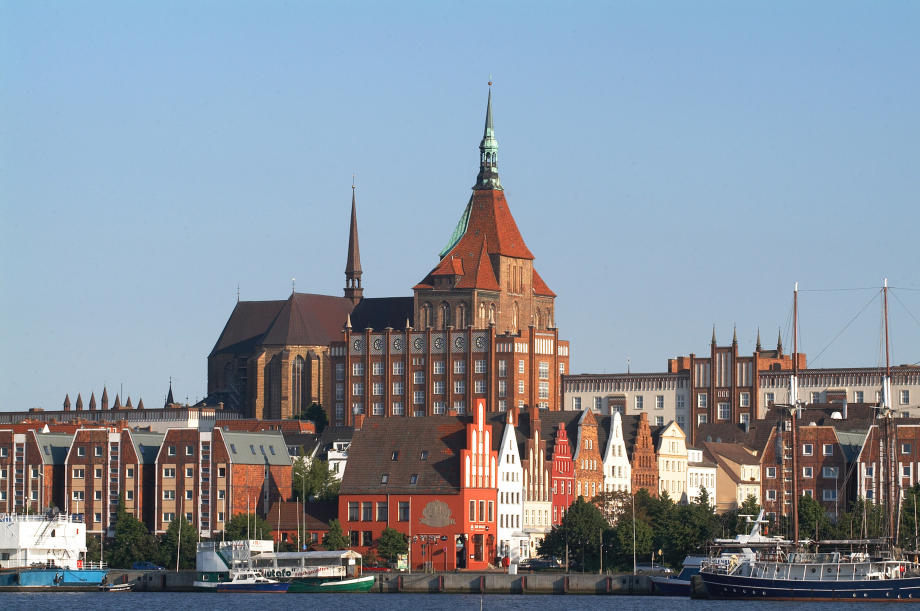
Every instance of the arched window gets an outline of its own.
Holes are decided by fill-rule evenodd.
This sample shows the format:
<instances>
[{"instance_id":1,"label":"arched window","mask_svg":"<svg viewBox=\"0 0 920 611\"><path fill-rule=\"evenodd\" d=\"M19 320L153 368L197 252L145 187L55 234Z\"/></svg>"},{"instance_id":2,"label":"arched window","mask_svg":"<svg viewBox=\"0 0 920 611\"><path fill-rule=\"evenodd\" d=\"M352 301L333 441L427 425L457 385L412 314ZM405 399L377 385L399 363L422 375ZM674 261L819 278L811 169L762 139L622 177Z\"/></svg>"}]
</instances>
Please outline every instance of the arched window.
<instances>
[{"instance_id":1,"label":"arched window","mask_svg":"<svg viewBox=\"0 0 920 611\"><path fill-rule=\"evenodd\" d=\"M305 361L301 356L296 356L292 364L291 390L292 402L292 415L298 415L304 410L303 401L303 373Z\"/></svg>"},{"instance_id":2,"label":"arched window","mask_svg":"<svg viewBox=\"0 0 920 611\"><path fill-rule=\"evenodd\" d=\"M486 315L486 310L484 302L481 302L479 308L479 326L484 328L487 324Z\"/></svg>"},{"instance_id":3,"label":"arched window","mask_svg":"<svg viewBox=\"0 0 920 611\"><path fill-rule=\"evenodd\" d=\"M496 312L496 308L494 303L492 303L489 307L489 321L487 322L493 323L497 322L496 321L496 317L495 316Z\"/></svg>"},{"instance_id":4,"label":"arched window","mask_svg":"<svg viewBox=\"0 0 920 611\"><path fill-rule=\"evenodd\" d=\"M467 324L467 307L465 303L461 303L457 305L456 318L456 325L458 329L466 328Z\"/></svg>"},{"instance_id":5,"label":"arched window","mask_svg":"<svg viewBox=\"0 0 920 611\"><path fill-rule=\"evenodd\" d=\"M446 302L442 302L440 306L440 314L439 327L445 330L450 323L451 309L450 305Z\"/></svg>"},{"instance_id":6,"label":"arched window","mask_svg":"<svg viewBox=\"0 0 920 611\"><path fill-rule=\"evenodd\" d=\"M431 315L431 304L427 302L422 305L421 311L421 329L425 329L432 326Z\"/></svg>"},{"instance_id":7,"label":"arched window","mask_svg":"<svg viewBox=\"0 0 920 611\"><path fill-rule=\"evenodd\" d=\"M534 324L536 329L538 330L542 328L541 325L541 314L539 309L535 309L534 319L535 317Z\"/></svg>"},{"instance_id":8,"label":"arched window","mask_svg":"<svg viewBox=\"0 0 920 611\"><path fill-rule=\"evenodd\" d=\"M513 303L512 322L512 331L516 333L520 330L518 324L519 322L519 307L517 302Z\"/></svg>"}]
</instances>

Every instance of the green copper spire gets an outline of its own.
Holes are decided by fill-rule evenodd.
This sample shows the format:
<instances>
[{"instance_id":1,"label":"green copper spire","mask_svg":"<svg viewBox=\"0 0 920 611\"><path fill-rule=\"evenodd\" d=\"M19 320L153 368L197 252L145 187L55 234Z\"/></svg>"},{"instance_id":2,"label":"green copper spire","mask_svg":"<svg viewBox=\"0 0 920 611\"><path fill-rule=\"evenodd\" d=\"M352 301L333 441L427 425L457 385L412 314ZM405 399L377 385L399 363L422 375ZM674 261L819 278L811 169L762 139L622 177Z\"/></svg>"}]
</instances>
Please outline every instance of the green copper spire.
<instances>
[{"instance_id":1,"label":"green copper spire","mask_svg":"<svg viewBox=\"0 0 920 611\"><path fill-rule=\"evenodd\" d=\"M498 144L494 137L491 98L491 89L489 93L483 139L480 144L480 170L477 178L477 182L473 189L480 190L486 190L490 189L503 190L500 181L497 170L497 160Z\"/></svg>"}]
</instances>

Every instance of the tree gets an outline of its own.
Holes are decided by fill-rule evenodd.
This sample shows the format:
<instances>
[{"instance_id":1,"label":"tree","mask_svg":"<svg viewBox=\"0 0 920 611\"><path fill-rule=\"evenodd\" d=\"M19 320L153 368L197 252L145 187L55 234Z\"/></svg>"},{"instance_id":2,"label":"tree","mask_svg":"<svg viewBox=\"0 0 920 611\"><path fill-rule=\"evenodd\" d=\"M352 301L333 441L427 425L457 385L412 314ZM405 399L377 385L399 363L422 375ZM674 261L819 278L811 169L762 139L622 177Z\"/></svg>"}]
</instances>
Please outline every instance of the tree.
<instances>
[{"instance_id":1,"label":"tree","mask_svg":"<svg viewBox=\"0 0 920 611\"><path fill-rule=\"evenodd\" d=\"M273 527L268 522L254 513L247 514L239 513L231 518L225 525L225 533L224 538L229 541L246 540L266 540L272 538Z\"/></svg>"},{"instance_id":2,"label":"tree","mask_svg":"<svg viewBox=\"0 0 920 611\"><path fill-rule=\"evenodd\" d=\"M321 435L323 431L328 424L328 417L324 408L319 403L312 403L309 407L300 414L299 419L304 420L312 421L315 426L317 435Z\"/></svg>"},{"instance_id":3,"label":"tree","mask_svg":"<svg viewBox=\"0 0 920 611\"><path fill-rule=\"evenodd\" d=\"M158 557L155 539L149 532L144 523L125 510L123 498L120 497L118 506L114 540L106 559L109 565L116 568L130 568L134 562L152 560Z\"/></svg>"},{"instance_id":4,"label":"tree","mask_svg":"<svg viewBox=\"0 0 920 611\"><path fill-rule=\"evenodd\" d=\"M406 536L395 529L391 527L387 527L382 532L378 542L377 552L383 558L389 561L396 561L398 554L406 554L408 550L408 544Z\"/></svg>"},{"instance_id":5,"label":"tree","mask_svg":"<svg viewBox=\"0 0 920 611\"><path fill-rule=\"evenodd\" d=\"M610 527L600 510L593 504L586 501L581 495L568 509L565 514L562 528L554 527L538 546L538 554L549 556L564 557L567 540L570 558L579 560L583 562L583 568L590 570L598 570L601 537Z\"/></svg>"},{"instance_id":6,"label":"tree","mask_svg":"<svg viewBox=\"0 0 920 611\"><path fill-rule=\"evenodd\" d=\"M798 505L799 533L800 539L818 539L822 530L826 532L830 524L824 508L821 503L809 495L803 495L799 498Z\"/></svg>"},{"instance_id":7,"label":"tree","mask_svg":"<svg viewBox=\"0 0 920 611\"><path fill-rule=\"evenodd\" d=\"M316 500L326 502L337 501L340 487L340 482L331 470L327 461L316 459L309 459L301 449L292 469L292 489L294 497L304 502Z\"/></svg>"},{"instance_id":8,"label":"tree","mask_svg":"<svg viewBox=\"0 0 920 611\"><path fill-rule=\"evenodd\" d=\"M350 545L350 541L343 533L339 519L332 519L329 525L330 528L328 533L323 537L322 544L326 549L331 551L343 549L347 549Z\"/></svg>"},{"instance_id":9,"label":"tree","mask_svg":"<svg viewBox=\"0 0 920 611\"><path fill-rule=\"evenodd\" d=\"M170 568L176 566L178 552L180 569L194 569L196 565L196 557L198 536L193 525L183 516L179 515L170 524L168 529L161 537L159 547L159 562L165 567Z\"/></svg>"},{"instance_id":10,"label":"tree","mask_svg":"<svg viewBox=\"0 0 920 611\"><path fill-rule=\"evenodd\" d=\"M86 545L87 549L86 554L86 560L89 562L101 562L101 543L99 538L95 535L88 535L86 537Z\"/></svg>"}]
</instances>

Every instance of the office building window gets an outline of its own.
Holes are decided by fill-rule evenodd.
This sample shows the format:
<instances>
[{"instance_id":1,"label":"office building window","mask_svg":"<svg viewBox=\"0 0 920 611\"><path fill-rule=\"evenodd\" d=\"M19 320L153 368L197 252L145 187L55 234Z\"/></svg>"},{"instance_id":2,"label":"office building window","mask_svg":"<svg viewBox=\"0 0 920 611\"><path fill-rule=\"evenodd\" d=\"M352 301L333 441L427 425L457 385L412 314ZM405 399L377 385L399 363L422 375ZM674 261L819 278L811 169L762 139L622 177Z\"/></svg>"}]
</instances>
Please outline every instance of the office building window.
<instances>
[{"instance_id":1,"label":"office building window","mask_svg":"<svg viewBox=\"0 0 920 611\"><path fill-rule=\"evenodd\" d=\"M540 361L538 367L538 375L540 379L549 379L549 363Z\"/></svg>"},{"instance_id":2,"label":"office building window","mask_svg":"<svg viewBox=\"0 0 920 611\"><path fill-rule=\"evenodd\" d=\"M416 371L413 375L413 380L414 384L424 384L425 380L425 375L423 371Z\"/></svg>"},{"instance_id":3,"label":"office building window","mask_svg":"<svg viewBox=\"0 0 920 611\"><path fill-rule=\"evenodd\" d=\"M340 364L336 364L335 370L336 374L336 380L340 381L344 379L344 364L338 363Z\"/></svg>"},{"instance_id":4,"label":"office building window","mask_svg":"<svg viewBox=\"0 0 920 611\"><path fill-rule=\"evenodd\" d=\"M684 409L685 407L685 396L683 395L677 395L676 398L676 409Z\"/></svg>"},{"instance_id":5,"label":"office building window","mask_svg":"<svg viewBox=\"0 0 920 611\"><path fill-rule=\"evenodd\" d=\"M393 395L404 395L404 388L405 384L401 382L393 382Z\"/></svg>"},{"instance_id":6,"label":"office building window","mask_svg":"<svg viewBox=\"0 0 920 611\"><path fill-rule=\"evenodd\" d=\"M900 404L903 405L908 405L910 401L909 398L909 390L901 390L900 393Z\"/></svg>"},{"instance_id":7,"label":"office building window","mask_svg":"<svg viewBox=\"0 0 920 611\"><path fill-rule=\"evenodd\" d=\"M487 361L483 359L484 360L476 360L474 365L475 369L474 368L475 373L480 374L486 373L487 369Z\"/></svg>"},{"instance_id":8,"label":"office building window","mask_svg":"<svg viewBox=\"0 0 920 611\"><path fill-rule=\"evenodd\" d=\"M376 376L380 376L384 375L384 362L373 362L372 365L372 375Z\"/></svg>"},{"instance_id":9,"label":"office building window","mask_svg":"<svg viewBox=\"0 0 920 611\"><path fill-rule=\"evenodd\" d=\"M466 374L466 360L455 360L453 370L454 374Z\"/></svg>"},{"instance_id":10,"label":"office building window","mask_svg":"<svg viewBox=\"0 0 920 611\"><path fill-rule=\"evenodd\" d=\"M353 363L353 375L357 376L361 376L364 375L364 364L362 363Z\"/></svg>"},{"instance_id":11,"label":"office building window","mask_svg":"<svg viewBox=\"0 0 920 611\"><path fill-rule=\"evenodd\" d=\"M465 387L465 381L454 381L454 394L463 394L466 392Z\"/></svg>"},{"instance_id":12,"label":"office building window","mask_svg":"<svg viewBox=\"0 0 920 611\"><path fill-rule=\"evenodd\" d=\"M747 392L741 392L740 395L740 407L750 407L750 394Z\"/></svg>"},{"instance_id":13,"label":"office building window","mask_svg":"<svg viewBox=\"0 0 920 611\"><path fill-rule=\"evenodd\" d=\"M520 394L524 394L525 392L525 384L523 380L519 380L518 383L518 393Z\"/></svg>"},{"instance_id":14,"label":"office building window","mask_svg":"<svg viewBox=\"0 0 920 611\"><path fill-rule=\"evenodd\" d=\"M388 519L388 502L377 502L377 521L382 522L386 522Z\"/></svg>"},{"instance_id":15,"label":"office building window","mask_svg":"<svg viewBox=\"0 0 920 611\"><path fill-rule=\"evenodd\" d=\"M812 456L813 454L813 445L811 444L803 444L803 455L806 456Z\"/></svg>"},{"instance_id":16,"label":"office building window","mask_svg":"<svg viewBox=\"0 0 920 611\"><path fill-rule=\"evenodd\" d=\"M544 399L549 400L549 386L548 382L539 382L538 387L539 399Z\"/></svg>"},{"instance_id":17,"label":"office building window","mask_svg":"<svg viewBox=\"0 0 920 611\"><path fill-rule=\"evenodd\" d=\"M447 403L443 401L436 401L433 405L433 410L434 414L444 414L446 411L446 407Z\"/></svg>"},{"instance_id":18,"label":"office building window","mask_svg":"<svg viewBox=\"0 0 920 611\"><path fill-rule=\"evenodd\" d=\"M441 395L445 394L445 382L441 381L433 382L433 392L437 395Z\"/></svg>"},{"instance_id":19,"label":"office building window","mask_svg":"<svg viewBox=\"0 0 920 611\"><path fill-rule=\"evenodd\" d=\"M394 361L392 367L393 371L393 375L403 375L405 371L405 363L402 361Z\"/></svg>"},{"instance_id":20,"label":"office building window","mask_svg":"<svg viewBox=\"0 0 920 611\"><path fill-rule=\"evenodd\" d=\"M823 444L822 447L822 454L825 456L832 456L833 454L833 445L831 444Z\"/></svg>"},{"instance_id":21,"label":"office building window","mask_svg":"<svg viewBox=\"0 0 920 611\"><path fill-rule=\"evenodd\" d=\"M864 401L864 395L863 391L855 391L854 394L854 402L857 403L863 403Z\"/></svg>"},{"instance_id":22,"label":"office building window","mask_svg":"<svg viewBox=\"0 0 920 611\"><path fill-rule=\"evenodd\" d=\"M704 408L708 407L708 399L706 393L701 393L697 395L698 403L698 408Z\"/></svg>"},{"instance_id":23,"label":"office building window","mask_svg":"<svg viewBox=\"0 0 920 611\"><path fill-rule=\"evenodd\" d=\"M362 381L357 383L353 383L353 387L352 396L362 396L364 393L364 385Z\"/></svg>"},{"instance_id":24,"label":"office building window","mask_svg":"<svg viewBox=\"0 0 920 611\"><path fill-rule=\"evenodd\" d=\"M460 416L466 413L465 405L465 401L459 400L454 402L454 408Z\"/></svg>"},{"instance_id":25,"label":"office building window","mask_svg":"<svg viewBox=\"0 0 920 611\"><path fill-rule=\"evenodd\" d=\"M575 411L579 411L582 409L581 404L581 397L573 397L573 408Z\"/></svg>"},{"instance_id":26,"label":"office building window","mask_svg":"<svg viewBox=\"0 0 920 611\"><path fill-rule=\"evenodd\" d=\"M498 373L499 377L507 377L507 360L498 360Z\"/></svg>"},{"instance_id":27,"label":"office building window","mask_svg":"<svg viewBox=\"0 0 920 611\"><path fill-rule=\"evenodd\" d=\"M475 393L480 394L484 394L486 391L486 381L482 380L475 380L474 385Z\"/></svg>"},{"instance_id":28,"label":"office building window","mask_svg":"<svg viewBox=\"0 0 920 611\"><path fill-rule=\"evenodd\" d=\"M718 408L719 420L726 420L730 419L730 407L728 403L719 403Z\"/></svg>"},{"instance_id":29,"label":"office building window","mask_svg":"<svg viewBox=\"0 0 920 611\"><path fill-rule=\"evenodd\" d=\"M803 467L803 478L804 478L808 479L813 478L813 467Z\"/></svg>"},{"instance_id":30,"label":"office building window","mask_svg":"<svg viewBox=\"0 0 920 611\"><path fill-rule=\"evenodd\" d=\"M664 424L664 417L662 416L656 416L656 426L663 426Z\"/></svg>"},{"instance_id":31,"label":"office building window","mask_svg":"<svg viewBox=\"0 0 920 611\"><path fill-rule=\"evenodd\" d=\"M518 373L521 374L525 373L525 361L521 358L518 362Z\"/></svg>"},{"instance_id":32,"label":"office building window","mask_svg":"<svg viewBox=\"0 0 920 611\"><path fill-rule=\"evenodd\" d=\"M644 397L642 396L636 396L634 400L635 408L637 410L643 410L644 408Z\"/></svg>"},{"instance_id":33,"label":"office building window","mask_svg":"<svg viewBox=\"0 0 920 611\"><path fill-rule=\"evenodd\" d=\"M433 361L433 374L440 375L445 373L445 361Z\"/></svg>"},{"instance_id":34,"label":"office building window","mask_svg":"<svg viewBox=\"0 0 920 611\"><path fill-rule=\"evenodd\" d=\"M393 402L392 407L393 415L398 415L400 416L405 414L405 410L403 402Z\"/></svg>"},{"instance_id":35,"label":"office building window","mask_svg":"<svg viewBox=\"0 0 920 611\"><path fill-rule=\"evenodd\" d=\"M765 400L767 405L771 405L774 403L775 399L775 393L769 392L765 394Z\"/></svg>"},{"instance_id":36,"label":"office building window","mask_svg":"<svg viewBox=\"0 0 920 611\"><path fill-rule=\"evenodd\" d=\"M837 501L837 489L825 489L822 491L823 495L822 497L824 501Z\"/></svg>"}]
</instances>

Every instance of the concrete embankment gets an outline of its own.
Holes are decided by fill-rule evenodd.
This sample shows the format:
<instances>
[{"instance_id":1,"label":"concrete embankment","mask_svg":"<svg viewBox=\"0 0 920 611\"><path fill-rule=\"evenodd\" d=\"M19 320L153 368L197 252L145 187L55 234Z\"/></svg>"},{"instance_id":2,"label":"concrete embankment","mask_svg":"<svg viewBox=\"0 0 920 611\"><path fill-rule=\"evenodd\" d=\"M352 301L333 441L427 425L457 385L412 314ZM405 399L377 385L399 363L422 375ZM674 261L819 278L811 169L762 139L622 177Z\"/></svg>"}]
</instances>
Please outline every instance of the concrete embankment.
<instances>
[{"instance_id":1,"label":"concrete embankment","mask_svg":"<svg viewBox=\"0 0 920 611\"><path fill-rule=\"evenodd\" d=\"M376 575L377 581L371 591L382 593L454 593L519 594L648 595L653 593L653 587L648 577L643 575L619 574L602 575L590 574L539 573L535 574L477 573L458 572L454 573L385 573ZM193 591L193 584L197 575L195 571L154 571L150 572L111 570L105 582L114 584L131 583L133 591Z\"/></svg>"},{"instance_id":2,"label":"concrete embankment","mask_svg":"<svg viewBox=\"0 0 920 611\"><path fill-rule=\"evenodd\" d=\"M625 574L599 575L595 574L571 574L551 573L514 575L502 573L443 573L439 574L380 574L372 591L384 593L474 593L497 594L600 594L648 595L654 592L648 576Z\"/></svg>"}]
</instances>

